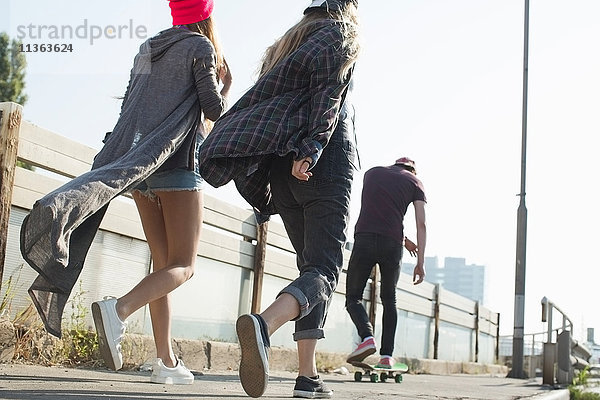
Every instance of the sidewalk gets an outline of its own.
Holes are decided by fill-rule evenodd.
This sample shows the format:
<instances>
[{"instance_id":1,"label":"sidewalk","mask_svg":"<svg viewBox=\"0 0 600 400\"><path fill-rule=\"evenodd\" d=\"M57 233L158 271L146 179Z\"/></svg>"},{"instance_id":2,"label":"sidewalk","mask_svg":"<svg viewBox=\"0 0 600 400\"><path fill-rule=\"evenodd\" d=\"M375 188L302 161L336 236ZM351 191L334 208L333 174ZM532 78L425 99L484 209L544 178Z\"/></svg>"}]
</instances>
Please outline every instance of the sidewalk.
<instances>
[{"instance_id":1,"label":"sidewalk","mask_svg":"<svg viewBox=\"0 0 600 400\"><path fill-rule=\"evenodd\" d=\"M210 371L197 375L193 385L183 386L172 386L149 383L149 372L139 372L131 371L115 372L104 369L78 369L16 364L0 364L0 399L90 400L103 399L133 400L144 399L238 399L248 398L241 387L236 371ZM392 381L373 383L365 381L354 382L352 373L345 375L329 374L321 376L334 392L334 399L376 399L421 400L425 399L511 400L521 399L542 400L569 400L567 390L551 390L541 385L541 380L520 380L501 377L474 375L420 375L405 374L403 382L398 384ZM287 399L291 398L296 373L272 371L268 387L263 399Z\"/></svg>"}]
</instances>

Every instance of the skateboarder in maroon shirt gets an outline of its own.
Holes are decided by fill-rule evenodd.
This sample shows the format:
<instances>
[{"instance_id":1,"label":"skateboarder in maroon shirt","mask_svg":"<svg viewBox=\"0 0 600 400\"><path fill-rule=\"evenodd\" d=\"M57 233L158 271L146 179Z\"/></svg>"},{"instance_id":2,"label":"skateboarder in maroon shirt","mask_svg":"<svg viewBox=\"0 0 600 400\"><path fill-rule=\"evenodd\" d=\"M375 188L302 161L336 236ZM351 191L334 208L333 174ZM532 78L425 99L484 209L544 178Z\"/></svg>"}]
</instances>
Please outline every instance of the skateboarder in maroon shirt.
<instances>
[{"instance_id":1,"label":"skateboarder in maroon shirt","mask_svg":"<svg viewBox=\"0 0 600 400\"><path fill-rule=\"evenodd\" d=\"M373 328L362 302L364 289L374 266L378 263L381 273L381 291L380 295L383 306L382 337L380 352L381 357L377 367L392 368L396 362L392 358L397 320L396 299L396 286L399 278L403 246L408 250L410 254L417 257L417 263L413 272L413 284L420 284L424 278L424 254L426 242L426 233L425 210L426 198L422 183L416 176L415 161L403 156L390 166L378 166L367 171L364 177L361 210L354 232L355 240L347 272L346 291L346 307L362 341L346 360L350 363L364 360L367 356L376 352L376 345L373 335ZM417 236L417 245L405 237L403 220L408 207L412 203L414 207Z\"/></svg>"}]
</instances>

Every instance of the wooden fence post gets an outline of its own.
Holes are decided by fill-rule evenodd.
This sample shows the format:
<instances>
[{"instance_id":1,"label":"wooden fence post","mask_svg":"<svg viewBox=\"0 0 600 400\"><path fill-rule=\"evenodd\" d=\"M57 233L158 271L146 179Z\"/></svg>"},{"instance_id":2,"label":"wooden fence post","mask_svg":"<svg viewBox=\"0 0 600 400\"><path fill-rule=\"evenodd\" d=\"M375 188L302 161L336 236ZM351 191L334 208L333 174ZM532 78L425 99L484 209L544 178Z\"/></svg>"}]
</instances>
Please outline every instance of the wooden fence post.
<instances>
[{"instance_id":1,"label":"wooden fence post","mask_svg":"<svg viewBox=\"0 0 600 400\"><path fill-rule=\"evenodd\" d=\"M12 201L12 194L17 157L18 141L22 115L22 106L15 103L7 102L5 103L0 103L0 289L2 284L6 251L6 245L8 230L8 226Z\"/></svg>"},{"instance_id":2,"label":"wooden fence post","mask_svg":"<svg viewBox=\"0 0 600 400\"><path fill-rule=\"evenodd\" d=\"M260 313L264 272L266 250L267 240L268 222L256 225L257 227L257 240L254 257L254 265L253 269L254 273L251 307L251 313Z\"/></svg>"},{"instance_id":3,"label":"wooden fence post","mask_svg":"<svg viewBox=\"0 0 600 400\"><path fill-rule=\"evenodd\" d=\"M433 348L434 346L433 353L433 359L438 359L439 339L439 333L440 311L440 284L436 284L434 294L434 329Z\"/></svg>"},{"instance_id":4,"label":"wooden fence post","mask_svg":"<svg viewBox=\"0 0 600 400\"><path fill-rule=\"evenodd\" d=\"M377 287L379 280L380 275L379 270L378 263L373 268L371 276L372 281L371 284L370 298L369 315L369 320L373 328L373 333L375 333L376 313L377 299L378 295L377 291Z\"/></svg>"},{"instance_id":5,"label":"wooden fence post","mask_svg":"<svg viewBox=\"0 0 600 400\"><path fill-rule=\"evenodd\" d=\"M496 331L495 352L495 362L497 363L499 362L499 358L500 338L500 313L497 313L496 324Z\"/></svg>"},{"instance_id":6,"label":"wooden fence post","mask_svg":"<svg viewBox=\"0 0 600 400\"><path fill-rule=\"evenodd\" d=\"M475 351L474 362L478 362L479 358L479 350L480 328L480 306L479 301L477 301L475 307Z\"/></svg>"}]
</instances>

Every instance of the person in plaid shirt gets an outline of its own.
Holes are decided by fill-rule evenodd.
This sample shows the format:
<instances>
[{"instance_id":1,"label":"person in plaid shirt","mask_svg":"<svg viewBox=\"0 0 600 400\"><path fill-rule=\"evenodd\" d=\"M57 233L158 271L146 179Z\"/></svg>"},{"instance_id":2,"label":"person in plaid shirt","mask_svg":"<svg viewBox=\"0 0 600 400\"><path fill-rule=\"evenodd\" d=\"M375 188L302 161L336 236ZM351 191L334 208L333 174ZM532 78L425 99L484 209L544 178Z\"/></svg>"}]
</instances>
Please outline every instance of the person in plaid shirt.
<instances>
[{"instance_id":1,"label":"person in plaid shirt","mask_svg":"<svg viewBox=\"0 0 600 400\"><path fill-rule=\"evenodd\" d=\"M251 397L260 397L267 388L269 367L268 360L269 336L288 321L295 320L294 339L298 345L299 373L294 390L294 397L329 398L332 392L325 387L317 372L315 357L317 340L324 337L323 327L343 262L342 253L345 242L356 148L354 141L354 114L349 94L354 65L359 52L357 6L357 0L314 0L304 12L304 17L266 51L258 81L230 110L219 119L200 150L200 173L206 181L217 187L233 180L242 196L252 205L260 222L279 212L296 253L300 276L280 292L276 300L261 314L243 315L238 318L236 327L242 354L239 373L243 388Z\"/></svg>"}]
</instances>

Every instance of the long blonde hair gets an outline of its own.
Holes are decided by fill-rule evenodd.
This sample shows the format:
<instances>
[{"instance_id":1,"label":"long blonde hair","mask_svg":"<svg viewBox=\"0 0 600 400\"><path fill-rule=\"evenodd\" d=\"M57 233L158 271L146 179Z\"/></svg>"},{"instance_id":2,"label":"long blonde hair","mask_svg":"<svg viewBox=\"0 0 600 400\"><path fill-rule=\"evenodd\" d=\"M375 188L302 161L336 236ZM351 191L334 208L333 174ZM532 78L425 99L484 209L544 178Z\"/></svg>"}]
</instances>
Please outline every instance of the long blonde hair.
<instances>
[{"instance_id":1,"label":"long blonde hair","mask_svg":"<svg viewBox=\"0 0 600 400\"><path fill-rule=\"evenodd\" d=\"M360 50L358 13L356 6L353 2L348 2L346 6L338 13L329 13L325 10L317 9L309 12L296 24L292 27L281 37L265 51L261 68L258 76L261 77L272 69L281 61L296 50L305 40L308 34L312 32L316 24L326 18L330 18L336 21L340 24L343 40L341 51L345 56L345 61L340 71L338 78L343 81L358 57Z\"/></svg>"}]
</instances>

